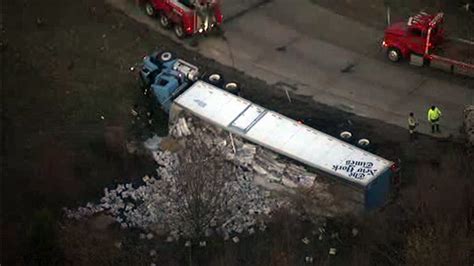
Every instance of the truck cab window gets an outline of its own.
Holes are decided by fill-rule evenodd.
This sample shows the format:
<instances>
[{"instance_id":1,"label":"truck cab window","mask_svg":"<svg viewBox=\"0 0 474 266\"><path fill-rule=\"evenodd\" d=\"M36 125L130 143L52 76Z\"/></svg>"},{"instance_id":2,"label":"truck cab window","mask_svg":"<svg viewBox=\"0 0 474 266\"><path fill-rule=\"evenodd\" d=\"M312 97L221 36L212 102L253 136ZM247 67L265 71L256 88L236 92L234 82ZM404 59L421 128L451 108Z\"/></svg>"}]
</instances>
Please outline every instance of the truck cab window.
<instances>
[{"instance_id":1,"label":"truck cab window","mask_svg":"<svg viewBox=\"0 0 474 266\"><path fill-rule=\"evenodd\" d=\"M419 29L415 28L411 28L409 31L409 33L411 36L420 37L422 36L422 31Z\"/></svg>"}]
</instances>

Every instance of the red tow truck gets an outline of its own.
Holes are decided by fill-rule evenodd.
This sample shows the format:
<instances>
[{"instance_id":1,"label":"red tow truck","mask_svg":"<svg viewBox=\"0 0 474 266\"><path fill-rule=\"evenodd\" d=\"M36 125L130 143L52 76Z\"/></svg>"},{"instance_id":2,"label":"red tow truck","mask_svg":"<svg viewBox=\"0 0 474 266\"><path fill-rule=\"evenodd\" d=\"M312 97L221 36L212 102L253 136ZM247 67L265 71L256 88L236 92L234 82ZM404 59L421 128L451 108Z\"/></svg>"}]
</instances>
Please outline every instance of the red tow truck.
<instances>
[{"instance_id":1,"label":"red tow truck","mask_svg":"<svg viewBox=\"0 0 474 266\"><path fill-rule=\"evenodd\" d=\"M222 23L223 19L219 1L217 0L143 0L146 14L152 17L159 17L159 22L165 29L173 28L175 34L179 39L197 34L210 32L212 30L217 30Z\"/></svg>"},{"instance_id":2,"label":"red tow truck","mask_svg":"<svg viewBox=\"0 0 474 266\"><path fill-rule=\"evenodd\" d=\"M409 60L411 64L420 66L429 65L447 70L454 73L457 73L474 77L474 42L468 40L456 39L450 39L445 36L445 31L443 27L444 19L444 14L440 13L433 15L421 12L416 15L409 18L407 22L398 22L386 27L382 46L386 49L387 57L391 62L397 62L403 59Z\"/></svg>"}]
</instances>

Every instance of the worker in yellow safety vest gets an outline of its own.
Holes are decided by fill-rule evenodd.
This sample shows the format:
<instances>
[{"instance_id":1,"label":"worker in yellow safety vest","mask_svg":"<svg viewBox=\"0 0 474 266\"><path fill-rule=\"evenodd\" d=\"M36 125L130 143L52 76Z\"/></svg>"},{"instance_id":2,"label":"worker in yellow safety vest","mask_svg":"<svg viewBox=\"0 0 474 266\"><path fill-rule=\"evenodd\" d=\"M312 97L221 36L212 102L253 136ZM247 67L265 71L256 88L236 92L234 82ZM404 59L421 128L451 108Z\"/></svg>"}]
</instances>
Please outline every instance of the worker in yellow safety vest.
<instances>
[{"instance_id":1,"label":"worker in yellow safety vest","mask_svg":"<svg viewBox=\"0 0 474 266\"><path fill-rule=\"evenodd\" d=\"M438 132L438 133L440 132L439 125L439 121L442 114L440 110L435 106L433 105L428 111L428 121L429 121L431 125L432 133Z\"/></svg>"},{"instance_id":2,"label":"worker in yellow safety vest","mask_svg":"<svg viewBox=\"0 0 474 266\"><path fill-rule=\"evenodd\" d=\"M408 127L410 135L410 139L412 140L412 139L416 138L416 127L418 126L418 122L416 118L414 117L414 113L411 112L408 117Z\"/></svg>"}]
</instances>

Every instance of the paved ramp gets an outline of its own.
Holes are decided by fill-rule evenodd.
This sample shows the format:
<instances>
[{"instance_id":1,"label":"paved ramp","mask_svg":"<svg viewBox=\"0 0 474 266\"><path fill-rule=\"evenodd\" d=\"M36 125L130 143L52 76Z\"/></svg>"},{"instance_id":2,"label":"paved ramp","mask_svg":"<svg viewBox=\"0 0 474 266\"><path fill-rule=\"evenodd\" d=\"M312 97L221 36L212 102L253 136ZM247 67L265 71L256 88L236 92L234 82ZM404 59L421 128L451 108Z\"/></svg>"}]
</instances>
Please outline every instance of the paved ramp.
<instances>
[{"instance_id":1,"label":"paved ramp","mask_svg":"<svg viewBox=\"0 0 474 266\"><path fill-rule=\"evenodd\" d=\"M459 77L437 78L435 72L422 73L417 69L406 64L396 65L382 59L383 55L379 48L380 32L312 4L306 0L274 0L269 2L226 0L223 5L226 16L235 17L225 23L226 39L209 38L201 41L198 50L203 55L214 59L223 64L232 66L250 75L264 80L271 84L286 83L296 88L295 93L312 97L315 101L326 104L367 117L406 127L406 119L409 112L414 112L421 122L420 132L429 133L429 126L426 120L426 110L433 104L439 106L443 112L441 125L444 132L458 135L462 122L462 111L464 106L474 102L474 84L472 80L462 83ZM134 13L132 9L123 4L127 0L109 0L131 16L161 31L156 24L141 13Z\"/></svg>"}]
</instances>

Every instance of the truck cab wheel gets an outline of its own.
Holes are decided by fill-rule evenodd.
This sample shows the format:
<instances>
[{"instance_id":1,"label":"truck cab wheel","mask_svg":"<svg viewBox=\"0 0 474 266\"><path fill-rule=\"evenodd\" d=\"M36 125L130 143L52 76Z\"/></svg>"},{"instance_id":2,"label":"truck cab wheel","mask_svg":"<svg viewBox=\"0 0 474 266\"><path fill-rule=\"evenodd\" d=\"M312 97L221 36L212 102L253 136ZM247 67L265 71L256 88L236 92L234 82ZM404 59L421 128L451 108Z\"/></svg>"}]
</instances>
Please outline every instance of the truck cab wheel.
<instances>
[{"instance_id":1,"label":"truck cab wheel","mask_svg":"<svg viewBox=\"0 0 474 266\"><path fill-rule=\"evenodd\" d=\"M166 62L170 61L170 60L174 59L174 57L173 53L172 53L168 51L163 51L165 52L160 53L158 57L159 61L163 63Z\"/></svg>"},{"instance_id":2,"label":"truck cab wheel","mask_svg":"<svg viewBox=\"0 0 474 266\"><path fill-rule=\"evenodd\" d=\"M402 58L401 52L398 49L394 48L389 48L387 51L387 58L392 62L399 62Z\"/></svg>"},{"instance_id":3,"label":"truck cab wheel","mask_svg":"<svg viewBox=\"0 0 474 266\"><path fill-rule=\"evenodd\" d=\"M236 82L228 82L224 85L223 89L235 95L239 95L240 93L240 87L238 83Z\"/></svg>"},{"instance_id":4,"label":"truck cab wheel","mask_svg":"<svg viewBox=\"0 0 474 266\"><path fill-rule=\"evenodd\" d=\"M171 25L171 21L169 19L166 15L167 14L161 13L160 16L160 20L159 18L160 24L161 26L166 29L169 29Z\"/></svg>"},{"instance_id":5,"label":"truck cab wheel","mask_svg":"<svg viewBox=\"0 0 474 266\"><path fill-rule=\"evenodd\" d=\"M218 87L222 87L223 83L223 78L221 74L217 73L211 73L206 77L206 81L211 84Z\"/></svg>"},{"instance_id":6,"label":"truck cab wheel","mask_svg":"<svg viewBox=\"0 0 474 266\"><path fill-rule=\"evenodd\" d=\"M180 39L184 38L185 37L185 33L183 28L181 24L175 24L174 28L174 32L176 36Z\"/></svg>"},{"instance_id":7,"label":"truck cab wheel","mask_svg":"<svg viewBox=\"0 0 474 266\"><path fill-rule=\"evenodd\" d=\"M145 4L144 9L146 14L151 17L155 17L156 16L156 12L155 9L150 1L146 1Z\"/></svg>"}]
</instances>

